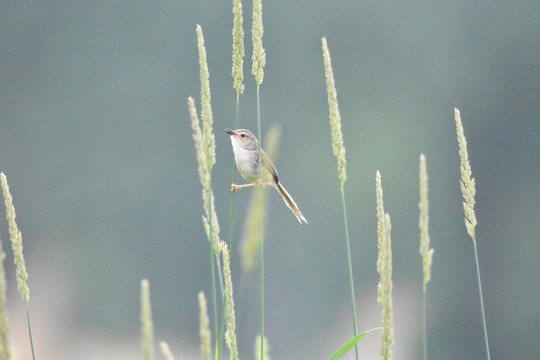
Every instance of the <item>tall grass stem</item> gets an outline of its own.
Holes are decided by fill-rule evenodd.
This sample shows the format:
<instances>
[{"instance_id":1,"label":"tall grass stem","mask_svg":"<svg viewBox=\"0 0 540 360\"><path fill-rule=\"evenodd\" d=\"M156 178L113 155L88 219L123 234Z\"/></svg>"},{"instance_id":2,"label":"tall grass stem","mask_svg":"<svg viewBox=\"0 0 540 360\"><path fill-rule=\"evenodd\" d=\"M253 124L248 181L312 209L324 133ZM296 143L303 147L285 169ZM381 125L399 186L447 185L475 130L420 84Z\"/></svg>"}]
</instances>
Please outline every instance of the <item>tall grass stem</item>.
<instances>
[{"instance_id":1,"label":"tall grass stem","mask_svg":"<svg viewBox=\"0 0 540 360\"><path fill-rule=\"evenodd\" d=\"M351 253L345 199L344 188L344 184L347 178L346 173L346 153L343 140L341 118L337 98L337 94L331 61L326 39L322 37L322 46L324 66L328 99L329 113L329 118L331 133L333 153L336 157L338 164L338 176L340 184L343 210L348 267L349 279L349 284L351 296L353 323L353 334L357 337L357 330L356 307L353 275ZM355 351L356 359L359 359L358 347L355 343Z\"/></svg>"},{"instance_id":2,"label":"tall grass stem","mask_svg":"<svg viewBox=\"0 0 540 360\"><path fill-rule=\"evenodd\" d=\"M472 173L468 156L467 143L463 128L459 109L455 108L454 111L460 160L460 167L461 177L460 186L463 198L463 206L465 218L465 223L466 229L473 242L474 253L475 257L476 271L479 294L481 311L486 354L488 360L490 359L489 343L488 338L483 298L478 255L477 250L475 227L477 222L474 210L476 189L475 188L475 181L472 177Z\"/></svg>"}]
</instances>

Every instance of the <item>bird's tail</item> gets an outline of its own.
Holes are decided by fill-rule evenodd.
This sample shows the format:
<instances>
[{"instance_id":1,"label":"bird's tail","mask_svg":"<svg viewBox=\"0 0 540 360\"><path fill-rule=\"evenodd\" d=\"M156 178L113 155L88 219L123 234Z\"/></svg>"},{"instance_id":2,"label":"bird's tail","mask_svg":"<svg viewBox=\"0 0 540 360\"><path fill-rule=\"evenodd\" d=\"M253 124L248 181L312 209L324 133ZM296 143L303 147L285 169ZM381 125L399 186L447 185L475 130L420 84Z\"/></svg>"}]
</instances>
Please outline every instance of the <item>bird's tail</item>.
<instances>
[{"instance_id":1,"label":"bird's tail","mask_svg":"<svg viewBox=\"0 0 540 360\"><path fill-rule=\"evenodd\" d=\"M279 182L276 185L276 187L283 199L286 204L297 218L301 224L303 220L307 225L307 221L302 214L297 205L291 196Z\"/></svg>"}]
</instances>

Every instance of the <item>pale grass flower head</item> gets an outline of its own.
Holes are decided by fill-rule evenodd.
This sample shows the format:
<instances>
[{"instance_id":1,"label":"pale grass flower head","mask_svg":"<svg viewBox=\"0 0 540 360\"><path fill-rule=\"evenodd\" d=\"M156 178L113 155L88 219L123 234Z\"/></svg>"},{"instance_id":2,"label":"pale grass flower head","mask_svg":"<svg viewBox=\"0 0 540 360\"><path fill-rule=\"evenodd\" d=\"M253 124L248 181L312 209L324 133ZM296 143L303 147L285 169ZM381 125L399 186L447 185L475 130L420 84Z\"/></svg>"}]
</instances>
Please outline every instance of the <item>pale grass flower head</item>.
<instances>
[{"instance_id":1,"label":"pale grass flower head","mask_svg":"<svg viewBox=\"0 0 540 360\"><path fill-rule=\"evenodd\" d=\"M382 239L384 234L384 213L383 192L381 180L381 175L378 169L376 172L376 191L377 213L377 233L378 239Z\"/></svg>"},{"instance_id":2,"label":"pale grass flower head","mask_svg":"<svg viewBox=\"0 0 540 360\"><path fill-rule=\"evenodd\" d=\"M377 300L381 306L383 319L383 331L381 343L381 352L383 359L387 360L391 359L392 352L391 347L393 343L393 329L392 288L392 263L391 240L391 225L390 216L384 212L383 195L380 172L376 171L376 178L377 217L378 252L377 269L380 279L377 289Z\"/></svg>"},{"instance_id":3,"label":"pale grass flower head","mask_svg":"<svg viewBox=\"0 0 540 360\"><path fill-rule=\"evenodd\" d=\"M230 351L232 360L238 360L238 352L236 334L235 312L234 305L233 290L232 277L230 267L230 255L227 244L221 240L220 247L223 258L223 275L225 283L225 289L226 307L228 324L226 333L225 334L225 340Z\"/></svg>"},{"instance_id":4,"label":"pale grass flower head","mask_svg":"<svg viewBox=\"0 0 540 360\"><path fill-rule=\"evenodd\" d=\"M234 87L237 91L237 95L242 94L244 89L243 80L243 70L244 48L244 41L243 18L242 4L241 0L233 0L233 12L234 16L233 25L233 39L232 74L234 81Z\"/></svg>"},{"instance_id":5,"label":"pale grass flower head","mask_svg":"<svg viewBox=\"0 0 540 360\"><path fill-rule=\"evenodd\" d=\"M12 248L14 255L14 259L17 269L17 275L18 289L24 301L26 306L28 306L29 298L29 288L27 284L28 275L23 254L22 235L18 228L16 221L16 214L9 188L5 174L2 172L0 175L3 192L5 200L6 211L6 215L9 225L9 231Z\"/></svg>"},{"instance_id":6,"label":"pale grass flower head","mask_svg":"<svg viewBox=\"0 0 540 360\"><path fill-rule=\"evenodd\" d=\"M261 345L265 346L263 348L263 354L264 360L270 360L269 352L270 348L268 340L266 336L265 335L262 345L261 343L261 336L260 334L256 336L255 345L255 359L257 360L261 360Z\"/></svg>"},{"instance_id":7,"label":"pale grass flower head","mask_svg":"<svg viewBox=\"0 0 540 360\"><path fill-rule=\"evenodd\" d=\"M3 249L2 244L0 238L0 359L11 359L11 347L9 341L9 329L7 309L6 296L6 282L4 262L6 255Z\"/></svg>"},{"instance_id":8,"label":"pale grass flower head","mask_svg":"<svg viewBox=\"0 0 540 360\"><path fill-rule=\"evenodd\" d=\"M262 10L262 0L253 0L253 10L252 33L253 52L252 59L252 73L255 77L257 84L260 86L263 80L264 74L264 68L266 64L266 56L265 51L263 47L262 41L263 33Z\"/></svg>"},{"instance_id":9,"label":"pale grass flower head","mask_svg":"<svg viewBox=\"0 0 540 360\"><path fill-rule=\"evenodd\" d=\"M207 166L211 169L215 162L215 140L213 132L213 114L211 106L211 96L209 78L210 77L207 62L207 58L203 34L200 25L197 25L198 46L200 71L201 91L201 100L202 106L201 115L203 126L202 125L203 139L203 144L205 148L207 159Z\"/></svg>"},{"instance_id":10,"label":"pale grass flower head","mask_svg":"<svg viewBox=\"0 0 540 360\"><path fill-rule=\"evenodd\" d=\"M207 305L207 301L204 292L199 292L198 296L199 310L199 328L200 326L199 334L201 342L201 352L203 360L211 360L211 338L210 323L208 315Z\"/></svg>"},{"instance_id":11,"label":"pale grass flower head","mask_svg":"<svg viewBox=\"0 0 540 360\"><path fill-rule=\"evenodd\" d=\"M205 154L209 150L204 139L204 133L201 129L194 100L191 96L188 99L188 105L193 133L193 138L196 150L199 176L203 190L202 189L203 204L206 216L202 216L203 224L209 240L212 244L214 250L217 254L217 244L219 241L219 234L220 230L215 209L213 193L211 187L211 167L208 161L209 157ZM210 218L212 219L210 227Z\"/></svg>"},{"instance_id":12,"label":"pale grass flower head","mask_svg":"<svg viewBox=\"0 0 540 360\"><path fill-rule=\"evenodd\" d=\"M337 94L331 61L326 39L322 37L322 44L324 64L326 79L326 85L328 97L329 113L333 151L338 161L338 175L342 188L347 178L346 171L346 159L345 155L346 153L343 142L341 118L337 98Z\"/></svg>"},{"instance_id":13,"label":"pale grass flower head","mask_svg":"<svg viewBox=\"0 0 540 360\"><path fill-rule=\"evenodd\" d=\"M384 233L382 243L379 241L379 260L377 265L377 269L380 276L380 281L378 287L378 295L377 299L382 309L383 323L383 331L381 343L381 354L385 360L391 359L392 355L392 348L394 331L393 326L392 286L392 263L391 240L391 224L389 215L385 213L384 222Z\"/></svg>"},{"instance_id":14,"label":"pale grass flower head","mask_svg":"<svg viewBox=\"0 0 540 360\"><path fill-rule=\"evenodd\" d=\"M475 199L475 181L472 177L472 173L468 157L467 142L465 137L459 110L455 107L454 111L457 133L457 137L459 148L461 180L460 183L461 190L464 200L463 205L465 216L465 223L467 231L474 243L476 242L475 229L477 222L474 211Z\"/></svg>"},{"instance_id":15,"label":"pale grass flower head","mask_svg":"<svg viewBox=\"0 0 540 360\"><path fill-rule=\"evenodd\" d=\"M202 219L208 237L211 242L214 249L217 255L217 244L219 241L219 225L216 212L215 213L214 199L211 187L211 170L215 162L215 140L213 132L213 117L211 105L211 98L209 78L210 77L207 62L207 58L203 34L200 25L197 25L197 33L200 71L201 91L201 98L202 108L201 112L202 124L202 128L197 131L194 128L194 135L199 132L202 134L200 142L202 148L201 155L204 159L203 163L198 165L206 167L205 172L205 178L200 177L203 187L203 198L206 216ZM194 122L193 115L191 115L192 119L192 128Z\"/></svg>"},{"instance_id":16,"label":"pale grass flower head","mask_svg":"<svg viewBox=\"0 0 540 360\"><path fill-rule=\"evenodd\" d=\"M142 351L144 360L152 360L155 358L154 353L154 336L153 331L152 312L151 307L150 296L149 283L147 279L142 279L141 284L141 315L140 317L141 321L142 343Z\"/></svg>"},{"instance_id":17,"label":"pale grass flower head","mask_svg":"<svg viewBox=\"0 0 540 360\"><path fill-rule=\"evenodd\" d=\"M173 356L169 346L166 342L163 341L159 343L161 351L162 354L165 360L175 360Z\"/></svg>"},{"instance_id":18,"label":"pale grass flower head","mask_svg":"<svg viewBox=\"0 0 540 360\"><path fill-rule=\"evenodd\" d=\"M431 274L431 270L432 258L434 250L430 248L429 225L429 214L428 191L428 178L426 166L426 162L424 154L420 154L419 177L419 183L420 199L419 206L420 214L419 218L420 238L420 253L422 257L423 269L423 290L425 293L427 284L430 280Z\"/></svg>"}]
</instances>

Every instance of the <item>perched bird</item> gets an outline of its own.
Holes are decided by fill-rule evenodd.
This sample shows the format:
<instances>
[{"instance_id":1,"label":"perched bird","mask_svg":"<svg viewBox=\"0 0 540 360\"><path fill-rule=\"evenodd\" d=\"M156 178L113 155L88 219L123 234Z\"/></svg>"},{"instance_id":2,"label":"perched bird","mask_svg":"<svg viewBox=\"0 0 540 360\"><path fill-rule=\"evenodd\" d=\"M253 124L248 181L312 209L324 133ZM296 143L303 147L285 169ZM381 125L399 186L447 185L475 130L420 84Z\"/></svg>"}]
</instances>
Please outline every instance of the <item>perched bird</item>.
<instances>
[{"instance_id":1,"label":"perched bird","mask_svg":"<svg viewBox=\"0 0 540 360\"><path fill-rule=\"evenodd\" d=\"M278 190L287 206L288 206L301 224L303 222L308 223L291 196L279 182L278 173L272 162L265 152L261 148L261 163L262 171L259 171L259 143L255 135L247 129L240 129L234 130L230 129L226 129L226 133L230 134L237 167L243 177L250 184L240 185L232 184L231 189L233 191L242 188L257 185L272 185Z\"/></svg>"}]
</instances>

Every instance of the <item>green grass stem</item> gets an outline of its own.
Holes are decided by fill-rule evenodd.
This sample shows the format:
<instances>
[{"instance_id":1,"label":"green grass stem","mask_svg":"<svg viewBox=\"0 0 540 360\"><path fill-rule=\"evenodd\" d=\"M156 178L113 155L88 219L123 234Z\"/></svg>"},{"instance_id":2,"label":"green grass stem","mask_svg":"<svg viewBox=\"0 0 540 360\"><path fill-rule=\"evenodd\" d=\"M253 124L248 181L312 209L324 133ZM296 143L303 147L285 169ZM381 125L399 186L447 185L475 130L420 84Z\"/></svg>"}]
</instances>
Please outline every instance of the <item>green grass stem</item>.
<instances>
[{"instance_id":1,"label":"green grass stem","mask_svg":"<svg viewBox=\"0 0 540 360\"><path fill-rule=\"evenodd\" d=\"M352 310L353 324L353 335L357 337L357 324L356 307L354 287L354 283L352 265L352 259L351 255L349 235L346 208L344 188L345 187L341 186L341 194L343 211L344 221L345 234L347 254L348 263L349 285L350 289ZM358 347L355 342L355 351L356 359L359 359Z\"/></svg>"},{"instance_id":2,"label":"green grass stem","mask_svg":"<svg viewBox=\"0 0 540 360\"><path fill-rule=\"evenodd\" d=\"M351 296L353 324L353 335L357 337L357 330L356 307L353 274L349 235L345 201L344 186L346 179L346 151L344 146L341 119L337 98L337 94L331 61L326 39L322 37L322 46L324 66L329 109L329 117L332 141L332 147L338 163L338 176L340 183L342 203L344 219L345 234L347 253L349 284ZM358 348L355 342L355 349L356 359L359 360Z\"/></svg>"},{"instance_id":3,"label":"green grass stem","mask_svg":"<svg viewBox=\"0 0 540 360\"><path fill-rule=\"evenodd\" d=\"M31 323L30 318L28 307L27 306L26 311L27 323L29 336L30 346L31 344L32 359L35 360L35 353L33 339L31 327Z\"/></svg>"},{"instance_id":4,"label":"green grass stem","mask_svg":"<svg viewBox=\"0 0 540 360\"><path fill-rule=\"evenodd\" d=\"M264 339L264 220L264 212L261 212L260 241L260 333L261 339ZM262 145L261 129L260 104L260 86L258 83L257 88L257 118L258 128L259 150L259 169L262 165L261 163L262 155L261 157ZM264 341L261 341L260 358L262 360L264 360Z\"/></svg>"}]
</instances>

